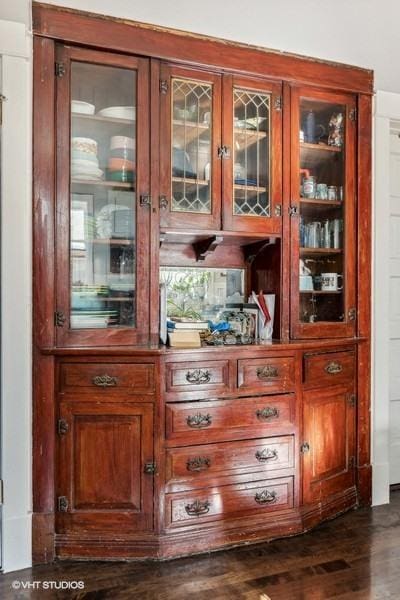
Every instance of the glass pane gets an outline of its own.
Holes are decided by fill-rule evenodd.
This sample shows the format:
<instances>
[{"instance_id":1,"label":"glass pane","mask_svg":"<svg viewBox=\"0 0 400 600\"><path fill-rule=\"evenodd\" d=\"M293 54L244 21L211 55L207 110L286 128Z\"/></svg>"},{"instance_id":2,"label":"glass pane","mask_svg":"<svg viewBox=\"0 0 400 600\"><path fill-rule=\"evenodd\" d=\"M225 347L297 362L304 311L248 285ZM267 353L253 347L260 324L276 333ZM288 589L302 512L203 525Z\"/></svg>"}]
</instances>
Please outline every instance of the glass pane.
<instances>
[{"instance_id":1,"label":"glass pane","mask_svg":"<svg viewBox=\"0 0 400 600\"><path fill-rule=\"evenodd\" d=\"M233 211L235 215L260 216L270 216L270 192L269 188L270 172L270 95L241 89L234 88L234 155L233 166L234 198Z\"/></svg>"},{"instance_id":2,"label":"glass pane","mask_svg":"<svg viewBox=\"0 0 400 600\"><path fill-rule=\"evenodd\" d=\"M172 154L171 158L172 172L172 200L171 205L172 211L211 214L211 179L212 175L211 158L212 89L210 84L186 80L172 79Z\"/></svg>"},{"instance_id":3,"label":"glass pane","mask_svg":"<svg viewBox=\"0 0 400 600\"><path fill-rule=\"evenodd\" d=\"M73 62L71 76L71 173L70 266L71 288L71 328L135 327L136 211L135 177L136 173L136 72L126 69Z\"/></svg>"},{"instance_id":4,"label":"glass pane","mask_svg":"<svg viewBox=\"0 0 400 600\"><path fill-rule=\"evenodd\" d=\"M343 213L345 200L344 162L345 148L345 124L346 106L302 98L300 108L300 165L299 174L300 196L300 313L299 317L301 322L311 322L324 321L339 322L344 320L344 281L343 277L345 261Z\"/></svg>"}]
</instances>

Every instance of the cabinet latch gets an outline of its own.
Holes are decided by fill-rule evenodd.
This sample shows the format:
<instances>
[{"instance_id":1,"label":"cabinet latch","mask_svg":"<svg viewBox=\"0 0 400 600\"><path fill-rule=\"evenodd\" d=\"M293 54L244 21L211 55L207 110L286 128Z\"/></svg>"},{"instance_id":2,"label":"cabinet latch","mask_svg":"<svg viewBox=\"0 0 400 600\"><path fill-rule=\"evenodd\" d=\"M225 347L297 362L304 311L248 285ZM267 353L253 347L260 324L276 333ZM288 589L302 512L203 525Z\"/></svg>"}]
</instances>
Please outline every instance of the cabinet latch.
<instances>
[{"instance_id":1,"label":"cabinet latch","mask_svg":"<svg viewBox=\"0 0 400 600\"><path fill-rule=\"evenodd\" d=\"M64 419L59 419L58 422L57 426L57 430L58 434L63 435L64 435L69 431L69 427L68 422Z\"/></svg>"},{"instance_id":2,"label":"cabinet latch","mask_svg":"<svg viewBox=\"0 0 400 600\"><path fill-rule=\"evenodd\" d=\"M54 322L55 326L59 327L63 327L66 321L66 318L63 312L61 311L55 311L54 316Z\"/></svg>"},{"instance_id":3,"label":"cabinet latch","mask_svg":"<svg viewBox=\"0 0 400 600\"><path fill-rule=\"evenodd\" d=\"M168 199L166 195L160 195L159 200L159 205L160 209L165 210L168 208Z\"/></svg>"},{"instance_id":4,"label":"cabinet latch","mask_svg":"<svg viewBox=\"0 0 400 600\"><path fill-rule=\"evenodd\" d=\"M68 510L69 504L68 500L66 496L59 496L57 500L58 511L61 512L67 512Z\"/></svg>"},{"instance_id":5,"label":"cabinet latch","mask_svg":"<svg viewBox=\"0 0 400 600\"><path fill-rule=\"evenodd\" d=\"M0 125L2 125L2 121L3 107L3 102L6 101L6 97L4 95L0 94Z\"/></svg>"},{"instance_id":6,"label":"cabinet latch","mask_svg":"<svg viewBox=\"0 0 400 600\"><path fill-rule=\"evenodd\" d=\"M291 216L295 216L299 215L299 207L297 205L293 205L289 207L289 215Z\"/></svg>"},{"instance_id":7,"label":"cabinet latch","mask_svg":"<svg viewBox=\"0 0 400 600\"><path fill-rule=\"evenodd\" d=\"M163 94L167 94L168 90L168 84L167 80L160 80L159 87L160 92Z\"/></svg>"},{"instance_id":8,"label":"cabinet latch","mask_svg":"<svg viewBox=\"0 0 400 600\"><path fill-rule=\"evenodd\" d=\"M304 442L300 447L300 452L304 454L310 451L310 446L308 442Z\"/></svg>"},{"instance_id":9,"label":"cabinet latch","mask_svg":"<svg viewBox=\"0 0 400 600\"><path fill-rule=\"evenodd\" d=\"M147 195L141 195L140 198L140 206L147 206L151 207L152 205L152 199L151 195Z\"/></svg>"},{"instance_id":10,"label":"cabinet latch","mask_svg":"<svg viewBox=\"0 0 400 600\"><path fill-rule=\"evenodd\" d=\"M155 462L151 462L149 463L145 463L144 468L144 473L147 474L155 474L156 472L156 464Z\"/></svg>"},{"instance_id":11,"label":"cabinet latch","mask_svg":"<svg viewBox=\"0 0 400 600\"><path fill-rule=\"evenodd\" d=\"M218 148L218 158L222 159L226 159L230 158L231 154L231 151L229 147L224 145Z\"/></svg>"},{"instance_id":12,"label":"cabinet latch","mask_svg":"<svg viewBox=\"0 0 400 600\"><path fill-rule=\"evenodd\" d=\"M282 216L282 206L280 204L276 204L274 210L274 214L277 218L278 217Z\"/></svg>"},{"instance_id":13,"label":"cabinet latch","mask_svg":"<svg viewBox=\"0 0 400 600\"><path fill-rule=\"evenodd\" d=\"M349 468L354 468L356 464L356 461L355 456L351 456L349 459Z\"/></svg>"},{"instance_id":14,"label":"cabinet latch","mask_svg":"<svg viewBox=\"0 0 400 600\"><path fill-rule=\"evenodd\" d=\"M357 110L356 108L352 108L349 112L349 120L354 122L355 121L357 120Z\"/></svg>"},{"instance_id":15,"label":"cabinet latch","mask_svg":"<svg viewBox=\"0 0 400 600\"><path fill-rule=\"evenodd\" d=\"M357 399L356 395L354 394L349 394L348 397L348 403L350 407L355 407Z\"/></svg>"},{"instance_id":16,"label":"cabinet latch","mask_svg":"<svg viewBox=\"0 0 400 600\"><path fill-rule=\"evenodd\" d=\"M274 103L274 109L278 111L281 111L282 109L283 101L282 103L282 98L283 97L279 96L275 98Z\"/></svg>"},{"instance_id":17,"label":"cabinet latch","mask_svg":"<svg viewBox=\"0 0 400 600\"><path fill-rule=\"evenodd\" d=\"M66 72L66 69L64 63L56 62L55 65L55 75L60 78L64 76Z\"/></svg>"},{"instance_id":18,"label":"cabinet latch","mask_svg":"<svg viewBox=\"0 0 400 600\"><path fill-rule=\"evenodd\" d=\"M350 321L354 321L356 318L357 312L356 308L352 307L354 308L350 308L348 312L348 320Z\"/></svg>"}]
</instances>

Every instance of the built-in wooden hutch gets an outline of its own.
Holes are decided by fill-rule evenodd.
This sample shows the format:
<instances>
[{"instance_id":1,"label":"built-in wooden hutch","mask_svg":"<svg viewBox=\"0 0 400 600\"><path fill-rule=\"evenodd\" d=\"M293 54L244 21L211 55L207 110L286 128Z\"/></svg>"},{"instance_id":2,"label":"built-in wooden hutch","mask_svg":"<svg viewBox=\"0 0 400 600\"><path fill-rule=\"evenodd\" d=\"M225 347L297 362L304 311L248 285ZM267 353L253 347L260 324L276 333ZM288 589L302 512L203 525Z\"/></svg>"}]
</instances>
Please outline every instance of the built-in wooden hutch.
<instances>
[{"instance_id":1,"label":"built-in wooden hutch","mask_svg":"<svg viewBox=\"0 0 400 600\"><path fill-rule=\"evenodd\" d=\"M370 267L371 103L373 79L370 71L122 20L109 18L33 3L34 50L34 410L33 542L35 562L64 558L167 558L299 533L346 510L370 502ZM179 350L160 344L160 273L199 268L229 270L230 280L241 281L242 297L261 290L275 295L274 341Z\"/></svg>"}]
</instances>

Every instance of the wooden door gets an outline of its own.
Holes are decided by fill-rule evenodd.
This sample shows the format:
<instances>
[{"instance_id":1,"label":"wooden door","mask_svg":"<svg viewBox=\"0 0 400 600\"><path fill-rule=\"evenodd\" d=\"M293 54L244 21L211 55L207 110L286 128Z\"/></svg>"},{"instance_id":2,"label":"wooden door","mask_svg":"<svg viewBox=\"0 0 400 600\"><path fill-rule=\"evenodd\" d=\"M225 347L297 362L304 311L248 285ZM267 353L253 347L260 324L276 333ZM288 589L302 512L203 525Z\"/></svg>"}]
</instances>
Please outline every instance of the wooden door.
<instances>
[{"instance_id":1,"label":"wooden door","mask_svg":"<svg viewBox=\"0 0 400 600\"><path fill-rule=\"evenodd\" d=\"M216 74L162 64L161 69L160 94L161 101L160 130L160 218L161 226L169 226L188 229L220 229L221 225L221 77Z\"/></svg>"},{"instance_id":2,"label":"wooden door","mask_svg":"<svg viewBox=\"0 0 400 600\"><path fill-rule=\"evenodd\" d=\"M89 529L93 531L133 533L153 529L153 474L145 472L145 464L153 462L153 405L144 403L102 403L70 401L61 403L59 414L57 497L57 532L64 533Z\"/></svg>"},{"instance_id":3,"label":"wooden door","mask_svg":"<svg viewBox=\"0 0 400 600\"><path fill-rule=\"evenodd\" d=\"M280 82L226 75L223 81L223 118L222 141L227 150L222 161L223 171L223 229L235 231L249 231L270 234L277 234L281 233L282 195L282 86Z\"/></svg>"},{"instance_id":4,"label":"wooden door","mask_svg":"<svg viewBox=\"0 0 400 600\"><path fill-rule=\"evenodd\" d=\"M291 168L291 337L296 338L353 337L356 330L356 223L355 219L356 197L356 100L354 96L327 92L315 89L301 87L292 89L291 132L292 141Z\"/></svg>"},{"instance_id":5,"label":"wooden door","mask_svg":"<svg viewBox=\"0 0 400 600\"><path fill-rule=\"evenodd\" d=\"M337 387L329 389L304 392L303 453L303 503L317 502L333 494L342 492L352 487L355 482L355 398L352 388Z\"/></svg>"},{"instance_id":6,"label":"wooden door","mask_svg":"<svg viewBox=\"0 0 400 600\"><path fill-rule=\"evenodd\" d=\"M150 219L149 192L149 63L145 59L58 45L56 87L57 96L56 199L56 307L57 345L63 346L123 345L145 342L149 334L149 223Z\"/></svg>"}]
</instances>

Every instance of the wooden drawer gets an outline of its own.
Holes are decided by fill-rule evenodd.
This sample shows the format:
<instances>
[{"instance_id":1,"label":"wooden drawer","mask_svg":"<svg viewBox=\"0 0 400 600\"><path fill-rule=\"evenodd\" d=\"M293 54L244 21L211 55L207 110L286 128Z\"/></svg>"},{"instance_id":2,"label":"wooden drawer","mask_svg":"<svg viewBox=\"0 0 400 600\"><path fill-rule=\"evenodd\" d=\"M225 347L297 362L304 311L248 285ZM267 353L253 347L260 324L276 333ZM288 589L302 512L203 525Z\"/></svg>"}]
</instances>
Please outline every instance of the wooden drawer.
<instances>
[{"instance_id":1,"label":"wooden drawer","mask_svg":"<svg viewBox=\"0 0 400 600\"><path fill-rule=\"evenodd\" d=\"M238 389L246 389L254 391L262 390L274 393L280 392L293 391L295 387L295 361L293 357L283 357L271 358L267 358L240 360L238 362Z\"/></svg>"},{"instance_id":2,"label":"wooden drawer","mask_svg":"<svg viewBox=\"0 0 400 600\"><path fill-rule=\"evenodd\" d=\"M215 486L194 491L166 495L166 525L170 527L178 526L197 525L201 523L230 518L235 518L243 516L251 516L258 513L263 514L293 508L293 476L273 479L265 479L255 482L222 486Z\"/></svg>"},{"instance_id":3,"label":"wooden drawer","mask_svg":"<svg viewBox=\"0 0 400 600\"><path fill-rule=\"evenodd\" d=\"M221 476L230 476L238 474L261 471L270 472L294 467L294 436L279 436L247 441L242 441L194 446L183 448L174 448L167 451L166 460L166 483L181 482L189 485L205 478L209 480Z\"/></svg>"},{"instance_id":4,"label":"wooden drawer","mask_svg":"<svg viewBox=\"0 0 400 600\"><path fill-rule=\"evenodd\" d=\"M217 361L185 362L171 363L166 365L166 386L167 392L197 392L200 390L211 390L214 392L224 392L229 390L229 360L219 360Z\"/></svg>"},{"instance_id":5,"label":"wooden drawer","mask_svg":"<svg viewBox=\"0 0 400 600\"><path fill-rule=\"evenodd\" d=\"M198 443L221 439L225 440L242 438L248 436L250 432L258 433L258 437L277 433L288 433L280 429L293 429L295 418L295 410L294 395L282 395L276 396L214 401L182 403L171 403L166 406L166 439L178 440L182 443Z\"/></svg>"},{"instance_id":6,"label":"wooden drawer","mask_svg":"<svg viewBox=\"0 0 400 600\"><path fill-rule=\"evenodd\" d=\"M127 363L123 364L107 363L88 363L84 364L76 363L62 363L60 366L60 391L67 393L77 393L81 394L89 391L93 394L96 389L100 393L104 393L108 394L121 392L131 394L145 394L154 393L155 389L155 368L154 364Z\"/></svg>"},{"instance_id":7,"label":"wooden drawer","mask_svg":"<svg viewBox=\"0 0 400 600\"><path fill-rule=\"evenodd\" d=\"M309 388L324 387L328 385L345 384L349 384L353 383L355 371L355 351L336 351L338 352L312 353L304 354L304 387Z\"/></svg>"}]
</instances>

